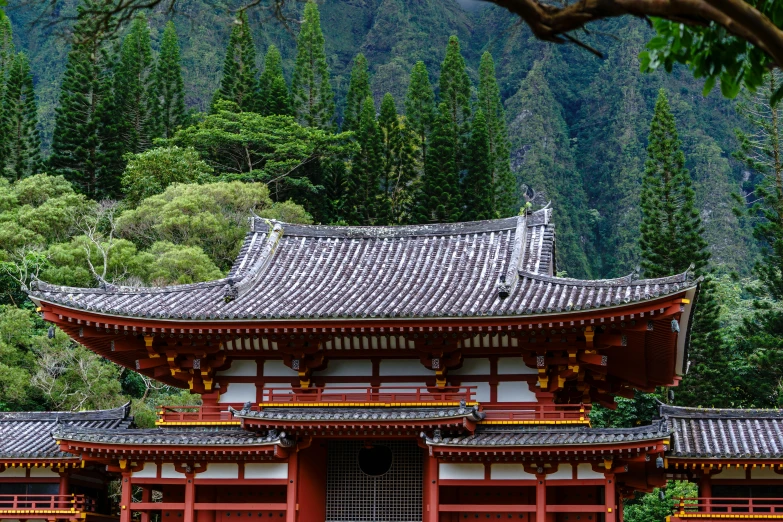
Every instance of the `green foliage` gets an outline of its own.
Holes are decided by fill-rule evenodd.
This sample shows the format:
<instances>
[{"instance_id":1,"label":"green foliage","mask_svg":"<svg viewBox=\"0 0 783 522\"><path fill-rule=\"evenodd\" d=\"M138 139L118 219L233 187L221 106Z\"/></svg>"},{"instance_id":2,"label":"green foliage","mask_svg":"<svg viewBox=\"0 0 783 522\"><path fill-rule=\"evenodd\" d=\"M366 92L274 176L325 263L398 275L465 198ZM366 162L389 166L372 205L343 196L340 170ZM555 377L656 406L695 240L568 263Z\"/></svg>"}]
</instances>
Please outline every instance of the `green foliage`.
<instances>
[{"instance_id":1,"label":"green foliage","mask_svg":"<svg viewBox=\"0 0 783 522\"><path fill-rule=\"evenodd\" d=\"M722 94L730 98L736 97L744 86L753 92L763 85L765 75L773 62L771 57L758 47L713 23L705 25L697 24L686 25L680 22L653 18L653 25L657 35L649 41L644 52L640 54L641 67L642 71L650 71L663 67L667 72L671 72L675 64L686 64L696 78L705 78L704 95L708 94L719 80ZM778 0L745 0L745 2L759 11L779 27L783 24L783 4ZM783 96L783 90L779 86L771 95L772 105Z\"/></svg>"},{"instance_id":2,"label":"green foliage","mask_svg":"<svg viewBox=\"0 0 783 522\"><path fill-rule=\"evenodd\" d=\"M266 116L275 115L292 115L290 95L283 73L281 56L277 47L272 44L269 48L265 57L265 66L260 78L259 83L261 102L261 114Z\"/></svg>"},{"instance_id":3,"label":"green foliage","mask_svg":"<svg viewBox=\"0 0 783 522\"><path fill-rule=\"evenodd\" d=\"M223 276L221 271L204 252L201 248L195 246L177 245L167 241L160 241L153 244L148 251L153 259L148 278L151 284L157 286L164 286L170 284L187 284L218 279Z\"/></svg>"},{"instance_id":4,"label":"green foliage","mask_svg":"<svg viewBox=\"0 0 783 522\"><path fill-rule=\"evenodd\" d=\"M646 393L636 392L634 399L616 398L617 405L616 409L610 409L597 404L593 406L590 415L591 426L599 428L628 428L650 423L648 422L658 414L659 395L652 393Z\"/></svg>"},{"instance_id":5,"label":"green foliage","mask_svg":"<svg viewBox=\"0 0 783 522\"><path fill-rule=\"evenodd\" d=\"M372 96L367 61L363 54L359 53L355 58L353 67L351 71L350 82L347 94L342 124L342 130L347 131L359 131L360 125L360 118L366 98Z\"/></svg>"},{"instance_id":6,"label":"green foliage","mask_svg":"<svg viewBox=\"0 0 783 522\"><path fill-rule=\"evenodd\" d=\"M170 142L175 145L194 148L218 172L234 178L249 181L260 181L268 184L274 200L287 199L294 192L301 194L320 190L308 176L304 165L337 156L342 157L352 149L345 134L335 134L312 127L302 127L290 116L264 116L248 112L236 112L236 105L223 101L218 103L215 111L195 126L180 130Z\"/></svg>"},{"instance_id":7,"label":"green foliage","mask_svg":"<svg viewBox=\"0 0 783 522\"><path fill-rule=\"evenodd\" d=\"M4 84L10 68L15 56L15 52L13 40L13 31L10 19L7 16L1 9L0 12L0 84Z\"/></svg>"},{"instance_id":8,"label":"green foliage","mask_svg":"<svg viewBox=\"0 0 783 522\"><path fill-rule=\"evenodd\" d=\"M438 107L438 112L430 139L430 146L419 190L414 201L412 218L417 223L438 223L458 221L461 217L462 201L459 185L459 174L457 170L454 136L454 124L446 104L441 102Z\"/></svg>"},{"instance_id":9,"label":"green foliage","mask_svg":"<svg viewBox=\"0 0 783 522\"><path fill-rule=\"evenodd\" d=\"M128 162L122 178L123 191L126 197L124 202L130 206L134 206L144 199L162 192L173 183L195 183L207 181L213 175L213 169L201 159L197 151L192 148L183 148L176 146L155 148L141 153L128 156Z\"/></svg>"},{"instance_id":10,"label":"green foliage","mask_svg":"<svg viewBox=\"0 0 783 522\"><path fill-rule=\"evenodd\" d=\"M324 39L321 28L320 15L317 4L310 0L305 5L304 16L297 42L297 50L292 85L293 106L297 121L305 125L322 129L329 129L333 127L334 110L334 99L324 47Z\"/></svg>"},{"instance_id":11,"label":"green foliage","mask_svg":"<svg viewBox=\"0 0 783 522\"><path fill-rule=\"evenodd\" d=\"M223 100L235 103L241 111L258 112L261 108L261 98L259 93L258 76L258 71L256 63L256 51L247 14L243 9L234 22L226 53L220 87L214 96L212 105L214 109L218 101Z\"/></svg>"},{"instance_id":12,"label":"green foliage","mask_svg":"<svg viewBox=\"0 0 783 522\"><path fill-rule=\"evenodd\" d=\"M494 60L489 52L484 52L479 67L479 81L477 101L478 110L483 111L486 121L491 163L490 167L492 196L491 217L509 217L517 214L519 198L515 178L511 171L510 162L510 146L505 112L501 101L499 87L496 80Z\"/></svg>"},{"instance_id":13,"label":"green foliage","mask_svg":"<svg viewBox=\"0 0 783 522\"><path fill-rule=\"evenodd\" d=\"M180 60L180 48L174 23L170 21L166 25L164 30L158 58L156 65L153 89L151 100L155 122L155 137L171 138L178 128L186 124L185 99L185 91Z\"/></svg>"},{"instance_id":14,"label":"green foliage","mask_svg":"<svg viewBox=\"0 0 783 522\"><path fill-rule=\"evenodd\" d=\"M0 156L3 163L3 175L10 180L16 180L36 174L41 167L40 138L38 128L37 109L33 87L33 80L26 54L20 53L14 59L8 72L2 104L2 140Z\"/></svg>"},{"instance_id":15,"label":"green foliage","mask_svg":"<svg viewBox=\"0 0 783 522\"><path fill-rule=\"evenodd\" d=\"M355 138L359 148L352 158L350 174L348 178L347 187L348 200L346 213L348 224L357 225L386 225L390 219L390 205L385 193L381 189L380 177L383 171L383 156L381 131L375 116L375 106L371 96L366 96L358 120L358 132Z\"/></svg>"},{"instance_id":16,"label":"green foliage","mask_svg":"<svg viewBox=\"0 0 783 522\"><path fill-rule=\"evenodd\" d=\"M493 160L489 136L487 121L482 110L480 108L472 121L472 132L467 145L466 160L466 173L463 179L462 188L464 207L462 219L468 221L472 221L490 219L494 217L494 207Z\"/></svg>"},{"instance_id":17,"label":"green foliage","mask_svg":"<svg viewBox=\"0 0 783 522\"><path fill-rule=\"evenodd\" d=\"M685 481L668 481L664 493L664 500L660 498L660 488L655 488L651 494L637 494L635 498L624 501L624 520L631 522L662 522L672 515L672 510L681 498L691 498L699 496L697 484Z\"/></svg>"},{"instance_id":18,"label":"green foliage","mask_svg":"<svg viewBox=\"0 0 783 522\"><path fill-rule=\"evenodd\" d=\"M146 17L141 13L133 21L129 32L123 40L119 60L114 77L114 108L119 128L119 138L123 145L121 152L138 153L148 149L156 133L156 115L154 111L159 110L155 103L155 70L152 54L149 29Z\"/></svg>"},{"instance_id":19,"label":"green foliage","mask_svg":"<svg viewBox=\"0 0 783 522\"><path fill-rule=\"evenodd\" d=\"M389 202L390 224L403 224L408 222L411 202L416 189L417 167L415 155L415 145L416 137L408 126L408 120L401 119L397 113L395 102L391 94L387 93L383 96L379 121L382 145L383 165L381 179L381 191Z\"/></svg>"},{"instance_id":20,"label":"green foliage","mask_svg":"<svg viewBox=\"0 0 783 522\"><path fill-rule=\"evenodd\" d=\"M61 87L59 105L56 112L51 156L49 160L50 169L55 174L62 175L76 186L79 191L92 197L105 197L118 193L119 179L114 173L103 168L107 154L114 154L113 147L116 143L116 135L108 139L104 133L118 123L114 119L111 74L112 58L106 45L102 43L101 35L111 28L98 27L96 18L86 15L90 10L99 8L98 0L87 0L80 6L72 37L73 45L68 55Z\"/></svg>"},{"instance_id":21,"label":"green foliage","mask_svg":"<svg viewBox=\"0 0 783 522\"><path fill-rule=\"evenodd\" d=\"M439 97L441 103L445 104L446 110L450 120L449 130L454 151L457 170L462 170L465 157L465 144L469 131L469 125L471 114L470 102L471 96L471 83L467 71L465 61L461 53L459 39L453 35L449 40L444 61L441 67Z\"/></svg>"},{"instance_id":22,"label":"green foliage","mask_svg":"<svg viewBox=\"0 0 783 522\"><path fill-rule=\"evenodd\" d=\"M414 66L411 72L408 89L405 100L405 113L407 125L415 138L415 148L417 155L417 162L421 171L426 162L428 140L435 118L435 98L424 61L419 61Z\"/></svg>"},{"instance_id":23,"label":"green foliage","mask_svg":"<svg viewBox=\"0 0 783 522\"><path fill-rule=\"evenodd\" d=\"M201 185L189 184L172 184L163 193L145 199L134 209L124 212L117 220L117 231L121 237L134 240L143 248L159 241L165 241L176 244L201 248L217 267L224 271L229 269L235 258L247 230L247 216L253 211L271 211L276 208L269 197L269 190L263 183L219 182ZM293 215L289 208L287 216ZM276 207L284 211L287 207ZM303 210L300 215L306 216Z\"/></svg>"}]
</instances>

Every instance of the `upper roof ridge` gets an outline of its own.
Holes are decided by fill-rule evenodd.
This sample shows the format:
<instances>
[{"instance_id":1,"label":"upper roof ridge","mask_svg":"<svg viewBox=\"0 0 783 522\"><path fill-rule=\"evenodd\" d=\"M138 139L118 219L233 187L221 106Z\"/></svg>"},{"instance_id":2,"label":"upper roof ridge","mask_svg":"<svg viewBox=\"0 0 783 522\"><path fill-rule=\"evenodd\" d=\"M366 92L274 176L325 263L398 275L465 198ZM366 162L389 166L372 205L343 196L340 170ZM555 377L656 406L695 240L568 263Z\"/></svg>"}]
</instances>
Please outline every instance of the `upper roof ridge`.
<instances>
[{"instance_id":1,"label":"upper roof ridge","mask_svg":"<svg viewBox=\"0 0 783 522\"><path fill-rule=\"evenodd\" d=\"M718 418L759 418L768 417L783 418L783 409L768 409L754 408L750 409L730 408L711 408L689 407L659 404L659 415L664 418L672 417L693 418L720 417Z\"/></svg>"},{"instance_id":2,"label":"upper roof ridge","mask_svg":"<svg viewBox=\"0 0 783 522\"><path fill-rule=\"evenodd\" d=\"M574 278L562 277L530 272L523 270L519 270L519 276L525 278L570 286L589 286L587 287L610 286L648 285L658 285L686 283L694 281L689 271L660 278L653 278L647 279L639 278L636 272L621 277L615 278L588 280Z\"/></svg>"},{"instance_id":3,"label":"upper roof ridge","mask_svg":"<svg viewBox=\"0 0 783 522\"><path fill-rule=\"evenodd\" d=\"M130 420L130 411L131 403L129 402L115 408L100 410L89 410L72 412L58 411L46 411L6 412L0 412L0 421L45 421L74 422L104 420Z\"/></svg>"}]
</instances>

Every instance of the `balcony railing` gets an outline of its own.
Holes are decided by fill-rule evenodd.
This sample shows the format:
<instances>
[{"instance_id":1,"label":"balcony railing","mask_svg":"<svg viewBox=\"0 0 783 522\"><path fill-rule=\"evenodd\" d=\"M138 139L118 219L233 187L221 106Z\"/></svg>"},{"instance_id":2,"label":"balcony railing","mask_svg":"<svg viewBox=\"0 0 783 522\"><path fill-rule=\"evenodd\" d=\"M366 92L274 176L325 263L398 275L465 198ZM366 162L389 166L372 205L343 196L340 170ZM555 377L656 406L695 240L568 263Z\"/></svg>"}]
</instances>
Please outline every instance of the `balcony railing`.
<instances>
[{"instance_id":1,"label":"balcony railing","mask_svg":"<svg viewBox=\"0 0 783 522\"><path fill-rule=\"evenodd\" d=\"M722 519L732 519L732 514L736 514L738 518L748 518L744 515L753 514L775 515L775 518L783 518L783 498L719 498L695 497L693 498L680 498L674 506L674 517L681 518L705 518L705 515L718 515Z\"/></svg>"},{"instance_id":2,"label":"balcony railing","mask_svg":"<svg viewBox=\"0 0 783 522\"><path fill-rule=\"evenodd\" d=\"M228 409L229 404L223 404L218 406L202 406L198 405L186 406L159 406L157 413L158 415L157 425L240 425L240 420L233 418ZM243 405L233 405L239 409Z\"/></svg>"},{"instance_id":3,"label":"balcony railing","mask_svg":"<svg viewBox=\"0 0 783 522\"><path fill-rule=\"evenodd\" d=\"M484 405L483 410L486 415L483 423L494 424L502 424L523 423L527 421L534 423L571 424L589 424L590 405L578 404L527 403L520 404Z\"/></svg>"},{"instance_id":4,"label":"balcony railing","mask_svg":"<svg viewBox=\"0 0 783 522\"><path fill-rule=\"evenodd\" d=\"M38 515L57 514L59 518L77 517L80 513L95 512L95 501L83 495L0 495L0 518L26 518L19 515Z\"/></svg>"},{"instance_id":5,"label":"balcony railing","mask_svg":"<svg viewBox=\"0 0 783 522\"><path fill-rule=\"evenodd\" d=\"M408 386L395 386L391 385L376 387L325 387L303 388L276 388L264 389L261 407L267 407L276 405L295 406L334 404L346 405L357 404L400 405L426 405L430 403L458 403L462 400L469 404L474 401L477 386L455 386L442 389L436 388Z\"/></svg>"}]
</instances>

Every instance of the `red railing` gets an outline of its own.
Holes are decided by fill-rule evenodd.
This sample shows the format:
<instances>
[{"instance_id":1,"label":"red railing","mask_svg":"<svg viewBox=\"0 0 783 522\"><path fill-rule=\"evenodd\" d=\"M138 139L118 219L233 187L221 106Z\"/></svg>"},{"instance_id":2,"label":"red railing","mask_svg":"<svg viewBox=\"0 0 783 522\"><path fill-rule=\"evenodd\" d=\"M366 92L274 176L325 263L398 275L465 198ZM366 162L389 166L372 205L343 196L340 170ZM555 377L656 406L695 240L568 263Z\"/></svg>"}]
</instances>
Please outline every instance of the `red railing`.
<instances>
[{"instance_id":1,"label":"red railing","mask_svg":"<svg viewBox=\"0 0 783 522\"><path fill-rule=\"evenodd\" d=\"M739 519L741 515L752 514L778 514L783 515L783 498L720 498L694 497L692 498L682 498L675 503L673 516L686 518L690 515L700 515L719 514L722 518L726 518L725 514L737 514Z\"/></svg>"},{"instance_id":2,"label":"red railing","mask_svg":"<svg viewBox=\"0 0 783 522\"><path fill-rule=\"evenodd\" d=\"M476 386L455 386L442 389L436 388L390 385L377 387L325 387L303 388L271 388L263 390L262 407L264 402L269 403L301 404L314 403L418 403L474 401Z\"/></svg>"},{"instance_id":3,"label":"red railing","mask_svg":"<svg viewBox=\"0 0 783 522\"><path fill-rule=\"evenodd\" d=\"M92 499L83 495L0 495L0 510L14 510L33 511L45 513L52 511L62 511L67 510L77 512L95 512L95 501ZM18 518L17 514L11 513L1 513L0 518Z\"/></svg>"},{"instance_id":4,"label":"red railing","mask_svg":"<svg viewBox=\"0 0 783 522\"><path fill-rule=\"evenodd\" d=\"M483 405L483 411L485 412L487 421L523 421L527 420L536 421L581 421L588 422L590 405L574 404L532 403L519 403L521 404Z\"/></svg>"},{"instance_id":5,"label":"red railing","mask_svg":"<svg viewBox=\"0 0 783 522\"><path fill-rule=\"evenodd\" d=\"M236 421L228 410L229 404L222 404L218 406L201 406L197 405L189 406L159 406L158 411L158 423L173 423L177 422L198 423L206 423ZM242 409L242 404L231 405L237 409Z\"/></svg>"}]
</instances>

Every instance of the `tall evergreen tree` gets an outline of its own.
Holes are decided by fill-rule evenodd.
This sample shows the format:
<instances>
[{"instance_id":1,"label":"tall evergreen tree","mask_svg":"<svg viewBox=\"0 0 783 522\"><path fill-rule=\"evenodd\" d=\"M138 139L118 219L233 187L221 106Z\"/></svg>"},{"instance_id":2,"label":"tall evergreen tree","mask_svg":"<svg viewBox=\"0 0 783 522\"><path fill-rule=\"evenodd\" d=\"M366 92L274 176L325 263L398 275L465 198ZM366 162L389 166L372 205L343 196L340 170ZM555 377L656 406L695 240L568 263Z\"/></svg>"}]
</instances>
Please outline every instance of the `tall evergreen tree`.
<instances>
[{"instance_id":1,"label":"tall evergreen tree","mask_svg":"<svg viewBox=\"0 0 783 522\"><path fill-rule=\"evenodd\" d=\"M379 119L379 125L382 139L383 163L381 182L381 190L389 202L391 214L390 223L395 224L403 224L406 220L410 205L416 176L416 161L414 155L414 135L400 120L393 97L390 93L386 93L383 97Z\"/></svg>"},{"instance_id":2,"label":"tall evergreen tree","mask_svg":"<svg viewBox=\"0 0 783 522\"><path fill-rule=\"evenodd\" d=\"M4 83L15 57L15 53L13 41L13 33L10 19L7 16L1 9L0 11L0 88Z\"/></svg>"},{"instance_id":3,"label":"tall evergreen tree","mask_svg":"<svg viewBox=\"0 0 783 522\"><path fill-rule=\"evenodd\" d=\"M460 192L459 177L455 157L454 126L448 106L444 103L439 103L437 115L430 138L430 145L420 187L415 198L412 218L418 223L456 222L460 220L462 204Z\"/></svg>"},{"instance_id":4,"label":"tall evergreen tree","mask_svg":"<svg viewBox=\"0 0 783 522\"><path fill-rule=\"evenodd\" d=\"M334 99L324 47L324 39L321 28L319 11L317 5L314 1L310 0L305 5L304 18L297 41L297 53L292 84L292 98L295 115L300 123L324 129L329 129L333 127L334 112Z\"/></svg>"},{"instance_id":5,"label":"tall evergreen tree","mask_svg":"<svg viewBox=\"0 0 783 522\"><path fill-rule=\"evenodd\" d=\"M482 55L479 68L478 107L485 115L487 132L489 142L491 166L492 200L492 217L508 217L517 214L519 205L516 182L510 166L510 146L505 115L496 78L494 62L491 54L487 51Z\"/></svg>"},{"instance_id":6,"label":"tall evergreen tree","mask_svg":"<svg viewBox=\"0 0 783 522\"><path fill-rule=\"evenodd\" d=\"M464 166L465 146L469 133L471 86L464 59L461 53L459 39L455 36L451 36L449 40L444 61L441 68L440 85L440 102L445 104L451 123L453 147L458 171L462 170Z\"/></svg>"},{"instance_id":7,"label":"tall evergreen tree","mask_svg":"<svg viewBox=\"0 0 783 522\"><path fill-rule=\"evenodd\" d=\"M344 112L342 126L342 131L357 131L359 126L359 118L366 98L372 95L369 78L368 64L364 55L360 53L355 58L351 73L349 86L346 99L346 106Z\"/></svg>"},{"instance_id":8,"label":"tall evergreen tree","mask_svg":"<svg viewBox=\"0 0 783 522\"><path fill-rule=\"evenodd\" d=\"M405 101L405 107L406 125L416 138L417 158L421 169L423 169L427 155L427 141L436 115L435 98L433 90L429 80L429 76L424 62L419 61L413 66Z\"/></svg>"},{"instance_id":9,"label":"tall evergreen tree","mask_svg":"<svg viewBox=\"0 0 783 522\"><path fill-rule=\"evenodd\" d=\"M261 105L258 81L258 71L256 61L256 51L247 14L245 11L241 11L232 29L226 53L220 86L213 99L213 108L216 101L220 99L235 102L243 112L259 112Z\"/></svg>"},{"instance_id":10,"label":"tall evergreen tree","mask_svg":"<svg viewBox=\"0 0 783 522\"><path fill-rule=\"evenodd\" d=\"M51 155L48 162L53 174L61 174L82 192L93 197L109 196L119 193L120 186L119 177L113 177L110 173L101 171L105 143L99 132L103 123L110 118L111 85L110 81L112 60L106 45L102 43L107 32L113 31L113 27L106 27L92 14L103 7L95 0L86 0L79 6L72 36L72 47L68 55L60 93L59 105L56 111Z\"/></svg>"},{"instance_id":11,"label":"tall evergreen tree","mask_svg":"<svg viewBox=\"0 0 783 522\"><path fill-rule=\"evenodd\" d=\"M494 205L494 192L492 172L493 161L487 122L483 112L480 108L473 119L471 136L468 141L465 164L466 168L466 173L463 180L462 191L464 207L462 220L470 221L491 219L495 217Z\"/></svg>"},{"instance_id":12,"label":"tall evergreen tree","mask_svg":"<svg viewBox=\"0 0 783 522\"><path fill-rule=\"evenodd\" d=\"M261 114L266 115L292 115L291 104L289 91L283 73L281 56L277 46L271 45L268 50L265 57L265 66L259 82L261 101Z\"/></svg>"},{"instance_id":13,"label":"tall evergreen tree","mask_svg":"<svg viewBox=\"0 0 783 522\"><path fill-rule=\"evenodd\" d=\"M158 108L154 102L155 92L154 86L155 72L152 54L149 29L147 19L143 14L139 14L133 21L129 32L123 40L118 66L114 78L114 108L119 126L119 133L123 146L123 152L139 153L149 148L156 133L156 117L153 110Z\"/></svg>"},{"instance_id":14,"label":"tall evergreen tree","mask_svg":"<svg viewBox=\"0 0 783 522\"><path fill-rule=\"evenodd\" d=\"M155 71L154 85L153 110L156 117L156 137L171 138L177 128L185 124L186 120L185 103L185 93L180 60L180 50L176 30L173 22L169 20L164 30Z\"/></svg>"},{"instance_id":15,"label":"tall evergreen tree","mask_svg":"<svg viewBox=\"0 0 783 522\"><path fill-rule=\"evenodd\" d=\"M19 53L11 65L8 76L2 106L2 156L4 160L3 175L13 181L36 174L41 165L40 144L40 135L38 130L37 109L33 86L33 80L26 54Z\"/></svg>"},{"instance_id":16,"label":"tall evergreen tree","mask_svg":"<svg viewBox=\"0 0 783 522\"><path fill-rule=\"evenodd\" d=\"M715 394L725 381L721 378L728 370L719 333L718 310L708 266L710 255L703 237L703 228L696 204L690 175L685 168L685 157L665 92L660 89L648 139L648 152L642 184L641 199L642 218L640 244L645 277L662 277L683 272L693 265L695 275L705 277L697 300L693 326L691 332L690 369L683 383L680 401L697 404Z\"/></svg>"},{"instance_id":17,"label":"tall evergreen tree","mask_svg":"<svg viewBox=\"0 0 783 522\"><path fill-rule=\"evenodd\" d=\"M374 103L372 97L368 96L364 100L359 118L356 138L359 148L352 158L350 175L348 181L348 223L355 225L384 225L388 223L390 215L388 200L385 193L381 191L380 177L383 169L383 161L381 132L376 119Z\"/></svg>"}]
</instances>

